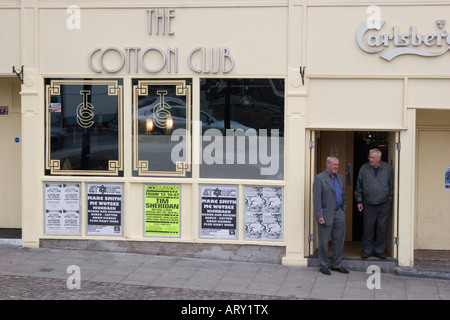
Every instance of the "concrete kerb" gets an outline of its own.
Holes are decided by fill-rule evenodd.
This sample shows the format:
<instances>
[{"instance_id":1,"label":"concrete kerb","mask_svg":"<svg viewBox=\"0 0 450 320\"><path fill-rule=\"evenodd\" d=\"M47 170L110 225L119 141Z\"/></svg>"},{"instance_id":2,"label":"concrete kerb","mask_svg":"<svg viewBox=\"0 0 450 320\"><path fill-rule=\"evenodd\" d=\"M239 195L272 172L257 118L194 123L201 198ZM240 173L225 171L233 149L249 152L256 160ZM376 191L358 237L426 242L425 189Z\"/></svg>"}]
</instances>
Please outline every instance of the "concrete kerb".
<instances>
[{"instance_id":1,"label":"concrete kerb","mask_svg":"<svg viewBox=\"0 0 450 320\"><path fill-rule=\"evenodd\" d=\"M422 278L437 279L450 280L450 272L441 271L437 271L419 270L415 268L401 267L397 267L394 272L395 275L400 276L411 277Z\"/></svg>"}]
</instances>

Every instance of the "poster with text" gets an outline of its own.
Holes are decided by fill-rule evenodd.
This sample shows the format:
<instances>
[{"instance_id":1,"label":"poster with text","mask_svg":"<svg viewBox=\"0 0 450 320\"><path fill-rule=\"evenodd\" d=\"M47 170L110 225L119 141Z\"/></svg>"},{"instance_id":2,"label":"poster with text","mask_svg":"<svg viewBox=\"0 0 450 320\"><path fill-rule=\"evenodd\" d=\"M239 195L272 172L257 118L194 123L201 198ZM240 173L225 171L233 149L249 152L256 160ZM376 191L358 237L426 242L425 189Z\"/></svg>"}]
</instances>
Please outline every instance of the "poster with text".
<instances>
[{"instance_id":1,"label":"poster with text","mask_svg":"<svg viewBox=\"0 0 450 320\"><path fill-rule=\"evenodd\" d=\"M144 224L144 236L169 236L180 237L180 185L144 185L144 199L145 203L144 210L145 211L144 215L145 219Z\"/></svg>"},{"instance_id":2,"label":"poster with text","mask_svg":"<svg viewBox=\"0 0 450 320\"><path fill-rule=\"evenodd\" d=\"M116 236L122 236L123 189L123 184L117 183L86 183L87 209L87 228L86 233L89 235Z\"/></svg>"},{"instance_id":3,"label":"poster with text","mask_svg":"<svg viewBox=\"0 0 450 320\"><path fill-rule=\"evenodd\" d=\"M445 190L450 190L450 167L448 164L445 168L445 172L444 185Z\"/></svg>"},{"instance_id":4,"label":"poster with text","mask_svg":"<svg viewBox=\"0 0 450 320\"><path fill-rule=\"evenodd\" d=\"M283 188L278 186L245 186L244 189L244 222L245 226L244 231L244 238L247 240L262 240L281 241L283 238Z\"/></svg>"},{"instance_id":5,"label":"poster with text","mask_svg":"<svg viewBox=\"0 0 450 320\"><path fill-rule=\"evenodd\" d=\"M200 208L201 212L200 227L200 236L204 238L227 239L237 239L237 211L238 203L237 199L238 195L238 187L233 185L222 186L218 185L200 185Z\"/></svg>"},{"instance_id":6,"label":"poster with text","mask_svg":"<svg viewBox=\"0 0 450 320\"><path fill-rule=\"evenodd\" d=\"M80 226L80 183L76 182L44 182L44 234L65 235L78 235L81 233Z\"/></svg>"}]
</instances>

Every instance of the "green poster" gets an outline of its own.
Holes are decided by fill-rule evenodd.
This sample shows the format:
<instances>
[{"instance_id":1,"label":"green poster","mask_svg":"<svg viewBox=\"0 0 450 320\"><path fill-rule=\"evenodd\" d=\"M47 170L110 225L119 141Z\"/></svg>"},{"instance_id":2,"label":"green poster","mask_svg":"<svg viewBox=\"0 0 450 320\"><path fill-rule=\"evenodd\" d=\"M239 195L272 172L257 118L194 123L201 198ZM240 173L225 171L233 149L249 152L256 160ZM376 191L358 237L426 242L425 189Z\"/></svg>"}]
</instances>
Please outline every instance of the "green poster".
<instances>
[{"instance_id":1,"label":"green poster","mask_svg":"<svg viewBox=\"0 0 450 320\"><path fill-rule=\"evenodd\" d=\"M144 236L180 236L180 185L145 185L144 193L145 209L145 213Z\"/></svg>"}]
</instances>

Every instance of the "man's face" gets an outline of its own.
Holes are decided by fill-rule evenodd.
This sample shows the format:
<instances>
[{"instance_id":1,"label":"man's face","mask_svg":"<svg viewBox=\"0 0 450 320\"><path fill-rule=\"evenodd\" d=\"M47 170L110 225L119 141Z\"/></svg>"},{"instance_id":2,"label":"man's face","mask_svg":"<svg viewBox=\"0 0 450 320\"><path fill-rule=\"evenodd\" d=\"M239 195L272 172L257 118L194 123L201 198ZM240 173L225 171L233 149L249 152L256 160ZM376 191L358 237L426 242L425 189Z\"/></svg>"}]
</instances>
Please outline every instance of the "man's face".
<instances>
[{"instance_id":1,"label":"man's face","mask_svg":"<svg viewBox=\"0 0 450 320\"><path fill-rule=\"evenodd\" d=\"M333 174L333 175L337 173L339 168L339 160L334 160L334 159L329 162L331 163L327 163L327 170L331 173L329 174Z\"/></svg>"},{"instance_id":2,"label":"man's face","mask_svg":"<svg viewBox=\"0 0 450 320\"><path fill-rule=\"evenodd\" d=\"M370 153L368 158L369 160L369 165L372 167L378 167L381 161L380 156L379 158L378 153L374 152L372 153Z\"/></svg>"}]
</instances>

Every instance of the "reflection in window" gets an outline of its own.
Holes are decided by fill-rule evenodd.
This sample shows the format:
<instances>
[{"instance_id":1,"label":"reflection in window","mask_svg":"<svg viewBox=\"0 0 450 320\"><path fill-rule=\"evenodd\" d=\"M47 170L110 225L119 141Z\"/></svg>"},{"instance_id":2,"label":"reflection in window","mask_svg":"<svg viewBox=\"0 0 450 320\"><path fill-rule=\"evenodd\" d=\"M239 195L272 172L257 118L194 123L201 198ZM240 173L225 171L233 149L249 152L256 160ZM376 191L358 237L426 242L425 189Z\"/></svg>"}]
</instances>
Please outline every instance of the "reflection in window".
<instances>
[{"instance_id":1,"label":"reflection in window","mask_svg":"<svg viewBox=\"0 0 450 320\"><path fill-rule=\"evenodd\" d=\"M205 178L273 179L279 180L283 179L284 139L284 79L201 79L200 105L201 111L200 117L202 128L202 162L200 166L200 177Z\"/></svg>"},{"instance_id":2,"label":"reflection in window","mask_svg":"<svg viewBox=\"0 0 450 320\"><path fill-rule=\"evenodd\" d=\"M191 105L191 80L152 80L134 79L133 84L133 115L134 119L133 136L133 176L141 176L174 176L191 177L190 159Z\"/></svg>"},{"instance_id":3,"label":"reflection in window","mask_svg":"<svg viewBox=\"0 0 450 320\"><path fill-rule=\"evenodd\" d=\"M123 162L122 111L123 91L122 80L116 79L100 79L96 80L80 79L46 79L46 174L83 175L106 175L123 176Z\"/></svg>"}]
</instances>

